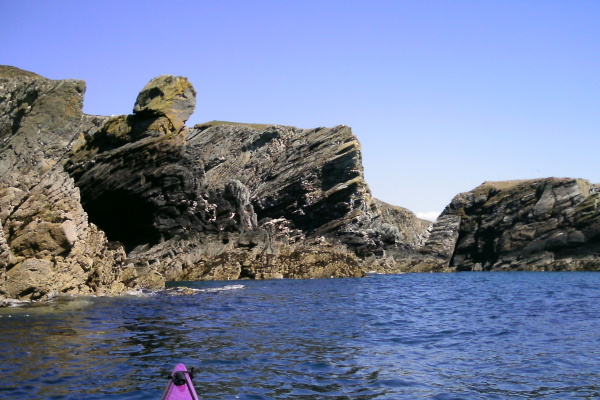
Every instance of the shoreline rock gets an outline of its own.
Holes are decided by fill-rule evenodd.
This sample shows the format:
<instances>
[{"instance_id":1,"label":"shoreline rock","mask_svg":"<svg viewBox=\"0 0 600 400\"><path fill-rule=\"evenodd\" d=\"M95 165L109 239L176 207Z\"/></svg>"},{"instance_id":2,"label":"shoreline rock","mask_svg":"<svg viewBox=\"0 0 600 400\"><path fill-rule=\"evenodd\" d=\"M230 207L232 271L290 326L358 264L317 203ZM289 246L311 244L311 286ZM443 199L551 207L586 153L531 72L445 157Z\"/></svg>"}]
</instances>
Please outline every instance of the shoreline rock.
<instances>
[{"instance_id":1,"label":"shoreline rock","mask_svg":"<svg viewBox=\"0 0 600 400\"><path fill-rule=\"evenodd\" d=\"M514 270L550 271L559 270L600 270L600 232L599 187L584 179L558 178L497 182L487 182L470 192L460 194L456 196L434 225L429 240L421 252L435 257L458 271L491 271Z\"/></svg>"},{"instance_id":2,"label":"shoreline rock","mask_svg":"<svg viewBox=\"0 0 600 400\"><path fill-rule=\"evenodd\" d=\"M600 240L599 187L581 179L547 179L485 183L472 191L458 195L434 224L419 219L410 211L373 198L364 177L360 144L348 126L304 129L289 126L249 124L214 121L188 128L185 124L196 106L196 92L187 78L165 75L152 79L137 96L132 114L110 117L85 115L82 111L85 83L80 80L51 80L14 67L0 66L0 298L43 300L59 294L88 295L115 295L142 288L161 289L167 280L312 278L365 276L365 270L388 273L478 270L600 270Z\"/></svg>"},{"instance_id":3,"label":"shoreline rock","mask_svg":"<svg viewBox=\"0 0 600 400\"><path fill-rule=\"evenodd\" d=\"M102 122L101 118L83 115L81 111L85 84L77 80L53 81L13 67L0 67L0 239L0 295L10 298L32 300L47 298L55 293L76 294L115 294L124 290L119 277L126 269L123 263L125 254L122 250L110 248L105 235L90 223L80 202L79 191L62 166L66 153L74 144L82 131L93 132Z\"/></svg>"},{"instance_id":4,"label":"shoreline rock","mask_svg":"<svg viewBox=\"0 0 600 400\"><path fill-rule=\"evenodd\" d=\"M349 127L302 129L282 126L223 123L209 123L190 128L184 125L195 108L195 90L186 78L164 75L151 80L138 95L131 115L109 117L84 115L82 109L85 82L77 80L51 80L13 67L1 66L0 71L0 174L0 296L23 299L44 299L55 294L117 294L140 287L161 288L167 279L301 278L305 277L364 276L365 259L389 252L413 251L427 236L429 223L417 219L410 211L373 200L363 175L360 145Z\"/></svg>"}]
</instances>

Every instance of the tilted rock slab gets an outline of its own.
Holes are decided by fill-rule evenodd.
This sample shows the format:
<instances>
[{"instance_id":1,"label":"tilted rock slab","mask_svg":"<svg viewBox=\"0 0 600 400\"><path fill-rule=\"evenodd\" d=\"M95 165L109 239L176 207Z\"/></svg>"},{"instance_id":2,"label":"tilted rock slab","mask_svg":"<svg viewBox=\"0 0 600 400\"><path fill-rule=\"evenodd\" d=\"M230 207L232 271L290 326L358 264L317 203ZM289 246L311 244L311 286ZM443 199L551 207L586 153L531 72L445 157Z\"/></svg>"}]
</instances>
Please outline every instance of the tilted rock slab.
<instances>
[{"instance_id":1,"label":"tilted rock slab","mask_svg":"<svg viewBox=\"0 0 600 400\"><path fill-rule=\"evenodd\" d=\"M458 271L485 270L600 270L600 188L583 179L557 178L519 181L487 182L472 191L456 196L434 225L431 234L423 252L444 261L450 267Z\"/></svg>"},{"instance_id":2,"label":"tilted rock slab","mask_svg":"<svg viewBox=\"0 0 600 400\"><path fill-rule=\"evenodd\" d=\"M363 177L360 147L349 127L305 129L273 125L211 123L189 128L184 125L196 106L195 90L186 78L164 75L151 80L138 95L132 114L113 117L91 116L81 113L85 83L79 80L51 80L13 67L1 66L0 77L0 298L43 299L59 294L118 294L138 286L163 287L165 280L194 279L281 278L363 276L365 264L403 252L411 252L427 238L429 223L418 219L409 211L373 199Z\"/></svg>"},{"instance_id":3,"label":"tilted rock slab","mask_svg":"<svg viewBox=\"0 0 600 400\"><path fill-rule=\"evenodd\" d=\"M138 269L158 271L168 279L235 279L242 278L341 276L363 276L362 258L398 251L412 251L426 239L430 223L418 219L408 210L391 206L372 198L363 176L360 147L350 128L343 126L307 130L284 126L242 124L215 122L181 130L163 121L164 114L138 113L112 118L73 153L67 167L81 191L83 206L111 239L122 242ZM304 257L306 267L292 270L287 266L295 254L318 254L318 257ZM175 92L164 88L161 93Z\"/></svg>"},{"instance_id":4,"label":"tilted rock slab","mask_svg":"<svg viewBox=\"0 0 600 400\"><path fill-rule=\"evenodd\" d=\"M362 257L389 249L418 247L426 239L430 223L419 219L411 212L405 209L388 205L372 197L364 177L360 144L350 128L344 125L331 128L302 129L286 126L272 126L214 122L193 127L187 139L204 163L205 179L209 187L217 187L223 181L236 178L250 190L252 205L260 220L267 218L285 218L310 236L324 236L342 242Z\"/></svg>"}]
</instances>

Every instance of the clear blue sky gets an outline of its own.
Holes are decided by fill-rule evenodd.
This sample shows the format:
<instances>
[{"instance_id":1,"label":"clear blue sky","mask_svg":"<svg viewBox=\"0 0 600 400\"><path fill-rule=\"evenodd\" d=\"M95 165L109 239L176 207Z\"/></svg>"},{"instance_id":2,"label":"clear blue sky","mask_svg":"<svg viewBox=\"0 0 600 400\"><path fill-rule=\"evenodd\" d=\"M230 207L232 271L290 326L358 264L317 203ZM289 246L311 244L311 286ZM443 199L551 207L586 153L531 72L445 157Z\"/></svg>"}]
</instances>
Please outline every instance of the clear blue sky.
<instances>
[{"instance_id":1,"label":"clear blue sky","mask_svg":"<svg viewBox=\"0 0 600 400\"><path fill-rule=\"evenodd\" d=\"M51 1L0 0L0 64L10 64L53 79L78 78L88 82L84 112L105 115L130 113L139 90L155 75L170 74L187 76L198 91L197 108L188 125L215 120L291 125L306 128L343 124L351 126L362 145L366 178L376 198L419 212L440 212L458 192L468 191L485 181L549 177L581 177L600 184L600 0L362 1L284 1Z\"/></svg>"}]
</instances>

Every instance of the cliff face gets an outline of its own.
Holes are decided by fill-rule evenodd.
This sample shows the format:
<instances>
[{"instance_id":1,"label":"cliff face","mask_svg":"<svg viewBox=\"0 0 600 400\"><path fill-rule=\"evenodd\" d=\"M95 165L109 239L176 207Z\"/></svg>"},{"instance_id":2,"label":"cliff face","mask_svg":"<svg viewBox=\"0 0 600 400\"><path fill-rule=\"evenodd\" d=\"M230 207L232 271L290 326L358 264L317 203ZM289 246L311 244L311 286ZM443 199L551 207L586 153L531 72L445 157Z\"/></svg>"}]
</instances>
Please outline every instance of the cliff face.
<instances>
[{"instance_id":1,"label":"cliff face","mask_svg":"<svg viewBox=\"0 0 600 400\"><path fill-rule=\"evenodd\" d=\"M487 182L470 192L456 196L434 225L431 234L423 252L436 258L456 270L600 270L600 230L599 187L581 179L565 179L549 178L536 180L500 182Z\"/></svg>"},{"instance_id":2,"label":"cliff face","mask_svg":"<svg viewBox=\"0 0 600 400\"><path fill-rule=\"evenodd\" d=\"M55 293L104 293L113 294L125 290L122 277L130 273L124 264L125 254L121 249L111 249L105 235L89 222L79 200L79 192L72 179L63 169L61 163L81 131L93 132L102 123L102 119L83 115L81 111L85 84L79 80L51 81L31 73L10 67L0 67L0 294L13 298L35 299L46 297Z\"/></svg>"},{"instance_id":3,"label":"cliff face","mask_svg":"<svg viewBox=\"0 0 600 400\"><path fill-rule=\"evenodd\" d=\"M111 119L72 154L67 167L81 191L83 207L112 240L118 240L126 246L129 259L141 270L156 271L170 280L189 279L288 278L346 276L363 276L363 258L397 250L412 250L426 238L429 224L416 218L410 211L383 204L372 198L363 176L360 146L349 128L345 126L307 130L284 126L212 122L189 129L183 125L182 117L169 117L171 101L148 110ZM160 88L165 93L192 92L188 83L178 89ZM190 110L181 99L180 107ZM136 102L134 111L141 108Z\"/></svg>"},{"instance_id":4,"label":"cliff face","mask_svg":"<svg viewBox=\"0 0 600 400\"><path fill-rule=\"evenodd\" d=\"M112 117L89 116L81 113L85 83L77 80L55 81L16 68L2 66L0 74L0 297L39 299L62 293L83 294L117 294L136 286L162 287L165 280L361 276L367 263L375 263L387 254L412 251L427 238L429 224L416 218L410 211L385 204L372 198L363 177L360 146L347 126L306 130L293 127L222 123L210 123L189 128L184 124L195 108L195 90L185 77L162 76L154 79L139 93L131 115Z\"/></svg>"},{"instance_id":5,"label":"cliff face","mask_svg":"<svg viewBox=\"0 0 600 400\"><path fill-rule=\"evenodd\" d=\"M111 117L91 116L81 113L85 83L78 80L55 81L12 67L0 66L0 298L43 299L59 294L118 294L137 287L162 288L166 280L301 278L363 276L365 271L404 272L476 270L599 270L600 243L599 187L583 180L553 178L528 181L490 182L456 197L433 226L407 210L373 199L364 179L360 145L349 127L302 129L286 126L212 122L189 128L184 124L195 108L195 90L186 78L164 75L151 80L138 96L131 115Z\"/></svg>"},{"instance_id":6,"label":"cliff face","mask_svg":"<svg viewBox=\"0 0 600 400\"><path fill-rule=\"evenodd\" d=\"M397 248L415 248L425 240L430 223L418 219L408 210L388 205L372 197L367 184L364 179L360 144L348 126L338 126L333 128L299 129L294 127L245 125L214 122L193 127L187 139L205 165L205 180L209 188L215 189L224 181L237 179L250 191L250 200L258 220L284 218L311 237L322 236L345 244L362 257Z\"/></svg>"}]
</instances>

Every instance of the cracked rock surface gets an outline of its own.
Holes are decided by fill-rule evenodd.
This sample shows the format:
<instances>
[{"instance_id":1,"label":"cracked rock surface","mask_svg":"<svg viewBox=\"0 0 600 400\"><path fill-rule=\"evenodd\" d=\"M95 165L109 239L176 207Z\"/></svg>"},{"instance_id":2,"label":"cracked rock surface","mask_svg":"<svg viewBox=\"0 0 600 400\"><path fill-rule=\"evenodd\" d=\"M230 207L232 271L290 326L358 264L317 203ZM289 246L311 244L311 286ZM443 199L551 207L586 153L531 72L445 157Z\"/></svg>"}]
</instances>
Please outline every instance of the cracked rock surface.
<instances>
[{"instance_id":1,"label":"cracked rock surface","mask_svg":"<svg viewBox=\"0 0 600 400\"><path fill-rule=\"evenodd\" d=\"M132 114L110 117L84 115L82 109L85 84L82 80L52 80L13 67L1 66L0 79L0 297L24 299L44 299L60 294L119 294L136 287L162 288L166 280L196 279L289 278L363 276L366 268L386 255L413 251L427 238L429 223L417 219L411 212L373 199L363 176L360 145L349 127L305 129L274 125L258 125L213 122L190 128L184 125L196 106L196 91L186 78L164 75L151 80L136 98Z\"/></svg>"},{"instance_id":2,"label":"cracked rock surface","mask_svg":"<svg viewBox=\"0 0 600 400\"><path fill-rule=\"evenodd\" d=\"M460 271L483 270L600 270L600 230L599 187L583 179L557 178L520 181L487 182L472 191L456 196L434 225L431 234L423 252L440 258L452 268Z\"/></svg>"}]
</instances>

